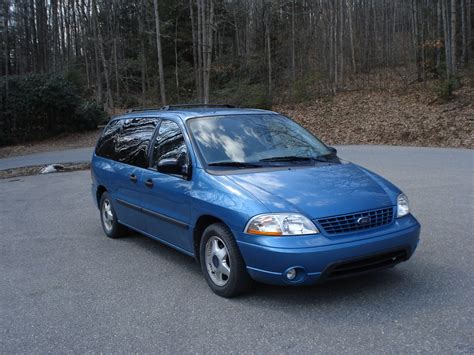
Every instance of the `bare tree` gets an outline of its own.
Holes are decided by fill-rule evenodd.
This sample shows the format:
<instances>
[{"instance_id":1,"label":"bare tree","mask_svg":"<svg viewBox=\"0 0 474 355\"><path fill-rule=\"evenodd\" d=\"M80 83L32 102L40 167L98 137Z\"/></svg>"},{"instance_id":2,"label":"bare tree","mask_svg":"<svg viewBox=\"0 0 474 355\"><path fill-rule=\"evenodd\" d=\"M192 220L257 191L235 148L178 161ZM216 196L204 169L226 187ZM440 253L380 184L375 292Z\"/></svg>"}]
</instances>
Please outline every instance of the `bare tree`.
<instances>
[{"instance_id":1,"label":"bare tree","mask_svg":"<svg viewBox=\"0 0 474 355\"><path fill-rule=\"evenodd\" d=\"M144 24L146 17L145 4L145 0L140 0L139 14L138 19L139 28L140 48L140 61L141 83L141 103L144 108L146 104L146 64L145 41L145 33Z\"/></svg>"},{"instance_id":2,"label":"bare tree","mask_svg":"<svg viewBox=\"0 0 474 355\"><path fill-rule=\"evenodd\" d=\"M158 0L154 0L154 12L155 18L156 40L157 52L159 72L159 81L161 101L163 105L166 105L166 98L165 85L163 65L163 60L161 42L160 24L158 4Z\"/></svg>"},{"instance_id":3,"label":"bare tree","mask_svg":"<svg viewBox=\"0 0 474 355\"><path fill-rule=\"evenodd\" d=\"M267 56L268 83L268 96L272 98L272 88L273 84L272 75L272 63L271 40L270 36L271 28L271 18L272 14L271 13L272 5L271 1L265 1L264 5L264 9L265 15L264 13L265 35L265 45Z\"/></svg>"},{"instance_id":4,"label":"bare tree","mask_svg":"<svg viewBox=\"0 0 474 355\"><path fill-rule=\"evenodd\" d=\"M209 102L210 86L210 74L212 61L213 43L214 12L214 0L196 0L197 10L197 44L196 49L197 53L198 81L198 97L201 102L207 103Z\"/></svg>"},{"instance_id":5,"label":"bare tree","mask_svg":"<svg viewBox=\"0 0 474 355\"><path fill-rule=\"evenodd\" d=\"M297 0L292 0L291 5L291 77L293 84L294 85L296 78L296 47L295 20L295 1Z\"/></svg>"},{"instance_id":6,"label":"bare tree","mask_svg":"<svg viewBox=\"0 0 474 355\"><path fill-rule=\"evenodd\" d=\"M456 50L456 28L457 6L457 0L451 0L451 26L450 30L451 38L451 67L452 75L455 76L457 72L457 66L456 59L457 61Z\"/></svg>"},{"instance_id":7,"label":"bare tree","mask_svg":"<svg viewBox=\"0 0 474 355\"><path fill-rule=\"evenodd\" d=\"M309 94L328 94L347 88L358 88L384 85L381 76L397 72L401 67L423 81L430 78L431 71L441 78L456 78L458 65L467 66L472 56L472 0L183 0L179 1L117 0L3 0L0 5L2 10L2 55L0 59L0 75L5 76L45 73L50 74L75 73L83 74L86 87L94 91L96 100L109 106L132 104L136 98L144 106L155 77L162 103L179 99L207 102L220 90L227 96L237 90L236 97L246 95L283 96L287 94L300 95L309 86ZM166 78L174 76L176 90L166 93ZM373 80L376 72L380 80Z\"/></svg>"},{"instance_id":8,"label":"bare tree","mask_svg":"<svg viewBox=\"0 0 474 355\"><path fill-rule=\"evenodd\" d=\"M10 55L9 40L8 35L9 37L8 31L9 33L9 6L10 8L9 0L5 0L3 9L4 25L3 31L4 39L3 37L4 45L4 55L5 79L6 77L5 84L5 92L6 96L8 96L9 86L8 88L9 83L8 82L9 72L10 58L9 60Z\"/></svg>"},{"instance_id":9,"label":"bare tree","mask_svg":"<svg viewBox=\"0 0 474 355\"><path fill-rule=\"evenodd\" d=\"M96 31L97 39L97 49L101 59L103 68L104 75L106 86L106 106L114 110L114 103L111 90L109 70L107 60L105 56L104 42L101 29L98 23L98 13L96 0L92 0L93 22Z\"/></svg>"}]
</instances>

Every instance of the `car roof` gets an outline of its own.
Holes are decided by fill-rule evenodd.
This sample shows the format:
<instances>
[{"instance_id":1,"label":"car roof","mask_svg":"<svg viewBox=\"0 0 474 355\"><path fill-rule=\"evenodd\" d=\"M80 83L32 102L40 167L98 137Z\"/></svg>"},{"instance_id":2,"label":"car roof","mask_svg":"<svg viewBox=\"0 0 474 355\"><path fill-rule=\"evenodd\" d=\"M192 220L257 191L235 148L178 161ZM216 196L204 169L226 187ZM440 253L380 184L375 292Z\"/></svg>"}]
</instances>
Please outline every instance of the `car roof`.
<instances>
[{"instance_id":1,"label":"car roof","mask_svg":"<svg viewBox=\"0 0 474 355\"><path fill-rule=\"evenodd\" d=\"M247 108L235 108L222 106L224 107L185 107L149 109L131 110L127 113L115 116L111 119L136 118L152 117L171 118L180 118L184 121L192 118L213 116L236 115L265 114L278 114L275 112L267 110Z\"/></svg>"}]
</instances>

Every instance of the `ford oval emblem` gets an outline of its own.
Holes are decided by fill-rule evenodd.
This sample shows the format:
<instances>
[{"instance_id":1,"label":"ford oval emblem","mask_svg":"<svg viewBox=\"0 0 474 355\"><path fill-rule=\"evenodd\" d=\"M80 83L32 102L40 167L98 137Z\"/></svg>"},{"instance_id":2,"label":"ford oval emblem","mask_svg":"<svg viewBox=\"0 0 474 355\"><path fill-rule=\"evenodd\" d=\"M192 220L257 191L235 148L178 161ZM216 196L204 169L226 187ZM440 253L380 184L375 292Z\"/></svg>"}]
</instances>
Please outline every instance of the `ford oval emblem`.
<instances>
[{"instance_id":1,"label":"ford oval emblem","mask_svg":"<svg viewBox=\"0 0 474 355\"><path fill-rule=\"evenodd\" d=\"M365 225L369 223L370 221L369 217L361 217L357 219L357 223L360 225Z\"/></svg>"}]
</instances>

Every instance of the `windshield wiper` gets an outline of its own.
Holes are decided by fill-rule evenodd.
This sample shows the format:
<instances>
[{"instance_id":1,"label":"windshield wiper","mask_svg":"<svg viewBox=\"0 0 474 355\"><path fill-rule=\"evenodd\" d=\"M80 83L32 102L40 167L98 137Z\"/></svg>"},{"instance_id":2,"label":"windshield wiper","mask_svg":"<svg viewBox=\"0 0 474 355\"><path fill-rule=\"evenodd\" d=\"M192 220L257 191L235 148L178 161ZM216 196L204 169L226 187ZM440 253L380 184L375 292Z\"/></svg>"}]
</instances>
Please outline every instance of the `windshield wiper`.
<instances>
[{"instance_id":1,"label":"windshield wiper","mask_svg":"<svg viewBox=\"0 0 474 355\"><path fill-rule=\"evenodd\" d=\"M235 161L220 161L222 162L217 162L209 163L208 166L217 166L227 167L246 168L258 168L262 167L262 165L254 163L241 162Z\"/></svg>"},{"instance_id":2,"label":"windshield wiper","mask_svg":"<svg viewBox=\"0 0 474 355\"><path fill-rule=\"evenodd\" d=\"M273 157L261 159L260 162L282 162L301 161L312 161L317 160L317 159L313 157L301 156L280 156L278 157Z\"/></svg>"},{"instance_id":3,"label":"windshield wiper","mask_svg":"<svg viewBox=\"0 0 474 355\"><path fill-rule=\"evenodd\" d=\"M300 156L285 156L273 157L262 159L261 158L260 162L296 162L300 161L317 162L331 162L331 161L328 156L324 155L321 155L316 157Z\"/></svg>"}]
</instances>

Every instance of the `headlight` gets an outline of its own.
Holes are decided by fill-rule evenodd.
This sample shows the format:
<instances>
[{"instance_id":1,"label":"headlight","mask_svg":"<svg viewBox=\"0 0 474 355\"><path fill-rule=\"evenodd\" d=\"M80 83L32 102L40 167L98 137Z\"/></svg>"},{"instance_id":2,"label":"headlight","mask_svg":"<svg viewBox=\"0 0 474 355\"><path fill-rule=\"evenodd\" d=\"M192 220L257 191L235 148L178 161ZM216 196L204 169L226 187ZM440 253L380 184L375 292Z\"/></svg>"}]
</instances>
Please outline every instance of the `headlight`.
<instances>
[{"instance_id":1,"label":"headlight","mask_svg":"<svg viewBox=\"0 0 474 355\"><path fill-rule=\"evenodd\" d=\"M409 214L410 213L409 202L407 196L403 193L397 197L397 218L399 218Z\"/></svg>"},{"instance_id":2,"label":"headlight","mask_svg":"<svg viewBox=\"0 0 474 355\"><path fill-rule=\"evenodd\" d=\"M248 223L245 230L246 233L251 234L275 236L302 235L319 233L319 231L309 219L299 214L277 213L279 214L264 214L253 217Z\"/></svg>"}]
</instances>

